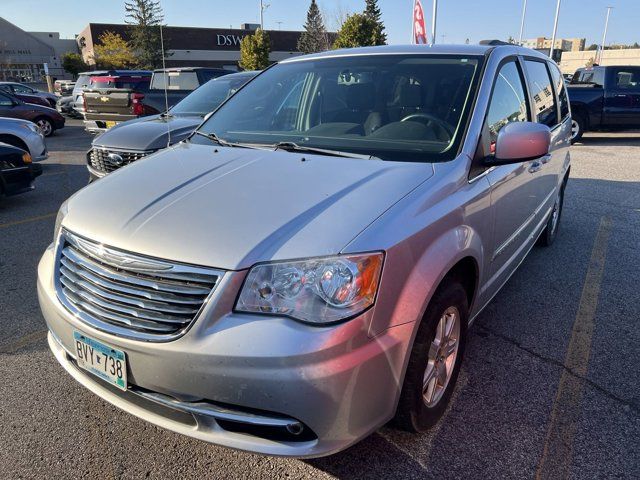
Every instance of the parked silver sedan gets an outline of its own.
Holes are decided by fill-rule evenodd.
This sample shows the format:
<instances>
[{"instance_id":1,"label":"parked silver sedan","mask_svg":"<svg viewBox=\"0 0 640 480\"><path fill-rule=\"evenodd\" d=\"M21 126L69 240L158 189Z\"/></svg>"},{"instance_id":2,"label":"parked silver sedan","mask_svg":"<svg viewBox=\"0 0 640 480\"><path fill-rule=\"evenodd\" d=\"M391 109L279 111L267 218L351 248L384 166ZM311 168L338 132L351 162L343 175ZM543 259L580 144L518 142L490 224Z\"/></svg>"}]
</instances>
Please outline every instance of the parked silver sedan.
<instances>
[{"instance_id":1,"label":"parked silver sedan","mask_svg":"<svg viewBox=\"0 0 640 480\"><path fill-rule=\"evenodd\" d=\"M48 153L46 148L44 136L38 126L34 123L26 120L9 118L0 118L0 141L22 149L29 152L33 161L40 161L48 158Z\"/></svg>"},{"instance_id":2,"label":"parked silver sedan","mask_svg":"<svg viewBox=\"0 0 640 480\"><path fill-rule=\"evenodd\" d=\"M261 73L221 106L191 138L110 175L75 194L60 208L53 241L39 263L38 292L53 354L70 375L105 400L152 423L208 442L266 454L305 457L328 455L350 446L392 419L397 426L417 433L437 423L451 398L461 365L469 326L517 268L534 244L551 245L556 238L570 166L569 143L571 120L562 75L547 56L518 46L393 46L334 51L287 60Z\"/></svg>"}]
</instances>

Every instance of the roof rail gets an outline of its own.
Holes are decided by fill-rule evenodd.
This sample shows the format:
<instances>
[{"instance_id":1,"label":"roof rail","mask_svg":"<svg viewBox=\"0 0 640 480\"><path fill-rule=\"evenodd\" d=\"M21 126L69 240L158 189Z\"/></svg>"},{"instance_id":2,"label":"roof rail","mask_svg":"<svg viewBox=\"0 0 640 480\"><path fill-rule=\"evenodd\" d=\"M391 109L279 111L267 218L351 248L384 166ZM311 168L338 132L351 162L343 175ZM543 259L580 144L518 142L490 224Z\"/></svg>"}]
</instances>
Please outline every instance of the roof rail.
<instances>
[{"instance_id":1,"label":"roof rail","mask_svg":"<svg viewBox=\"0 0 640 480\"><path fill-rule=\"evenodd\" d=\"M481 45L495 46L504 45L515 45L508 42L501 41L501 40L494 39L492 40L482 40L478 43Z\"/></svg>"}]
</instances>

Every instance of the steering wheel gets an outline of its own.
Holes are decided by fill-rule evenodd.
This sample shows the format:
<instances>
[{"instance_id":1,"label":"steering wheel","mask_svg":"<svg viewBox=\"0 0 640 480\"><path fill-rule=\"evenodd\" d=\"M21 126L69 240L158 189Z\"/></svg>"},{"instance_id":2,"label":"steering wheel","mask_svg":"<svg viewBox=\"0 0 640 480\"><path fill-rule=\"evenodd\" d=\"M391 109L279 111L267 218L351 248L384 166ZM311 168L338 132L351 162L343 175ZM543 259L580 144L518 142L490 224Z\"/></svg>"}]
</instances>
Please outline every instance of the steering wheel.
<instances>
[{"instance_id":1,"label":"steering wheel","mask_svg":"<svg viewBox=\"0 0 640 480\"><path fill-rule=\"evenodd\" d=\"M442 139L442 136L438 134L444 133L446 137L445 141L449 142L453 139L453 135L454 135L452 127L447 123L441 119L430 114L426 113L414 113L408 115L400 120L401 122L410 121L423 121L427 125L437 127L433 129L440 131L435 133L438 137Z\"/></svg>"}]
</instances>

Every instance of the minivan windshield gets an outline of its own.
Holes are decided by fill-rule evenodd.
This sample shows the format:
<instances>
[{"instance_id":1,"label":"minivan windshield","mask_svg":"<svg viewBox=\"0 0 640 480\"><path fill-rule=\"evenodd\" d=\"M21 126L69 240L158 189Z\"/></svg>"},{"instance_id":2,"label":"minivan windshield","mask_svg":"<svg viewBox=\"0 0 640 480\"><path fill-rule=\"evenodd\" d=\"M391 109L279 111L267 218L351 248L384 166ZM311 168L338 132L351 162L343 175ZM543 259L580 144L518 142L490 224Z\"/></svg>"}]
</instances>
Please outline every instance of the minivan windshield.
<instances>
[{"instance_id":1,"label":"minivan windshield","mask_svg":"<svg viewBox=\"0 0 640 480\"><path fill-rule=\"evenodd\" d=\"M202 116L214 110L225 100L241 87L255 75L254 73L247 73L245 74L234 74L217 78L209 81L190 94L174 106L171 110L171 115L187 115Z\"/></svg>"},{"instance_id":2,"label":"minivan windshield","mask_svg":"<svg viewBox=\"0 0 640 480\"><path fill-rule=\"evenodd\" d=\"M280 144L304 148L328 149L391 160L406 161L442 161L454 158L462 138L480 73L482 57L454 55L377 55L327 57L281 63L264 72L227 101L200 129L201 134L209 134L226 142L276 147ZM206 142L200 134L194 141Z\"/></svg>"}]
</instances>

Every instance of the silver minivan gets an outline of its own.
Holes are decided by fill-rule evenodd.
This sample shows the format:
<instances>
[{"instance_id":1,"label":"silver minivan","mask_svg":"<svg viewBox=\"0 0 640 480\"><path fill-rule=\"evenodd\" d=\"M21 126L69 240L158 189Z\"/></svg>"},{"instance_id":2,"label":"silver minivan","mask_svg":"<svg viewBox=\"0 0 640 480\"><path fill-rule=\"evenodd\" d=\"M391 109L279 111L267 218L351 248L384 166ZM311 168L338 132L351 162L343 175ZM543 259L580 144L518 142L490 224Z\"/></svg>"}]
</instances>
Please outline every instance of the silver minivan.
<instances>
[{"instance_id":1,"label":"silver minivan","mask_svg":"<svg viewBox=\"0 0 640 480\"><path fill-rule=\"evenodd\" d=\"M262 72L217 109L189 139L121 169L76 193L59 210L53 241L38 264L38 295L49 330L49 345L57 360L71 376L103 399L156 425L215 444L266 454L305 457L328 455L346 448L390 421L414 433L430 428L442 415L456 385L469 326L521 263L534 244L549 245L556 239L569 167L571 119L563 79L556 65L539 52L510 45L391 46L335 51L289 59Z\"/></svg>"}]
</instances>

